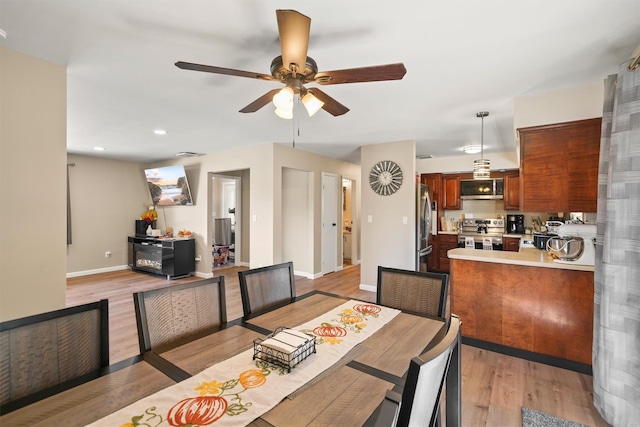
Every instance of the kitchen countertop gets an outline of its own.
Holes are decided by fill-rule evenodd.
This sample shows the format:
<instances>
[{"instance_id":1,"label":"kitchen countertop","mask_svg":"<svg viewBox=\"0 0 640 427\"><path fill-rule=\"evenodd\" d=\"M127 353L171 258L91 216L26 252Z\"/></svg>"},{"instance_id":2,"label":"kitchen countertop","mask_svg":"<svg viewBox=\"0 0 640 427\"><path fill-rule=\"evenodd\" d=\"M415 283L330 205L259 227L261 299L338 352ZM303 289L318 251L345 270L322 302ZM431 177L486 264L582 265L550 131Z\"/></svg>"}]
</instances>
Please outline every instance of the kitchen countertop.
<instances>
[{"instance_id":1,"label":"kitchen countertop","mask_svg":"<svg viewBox=\"0 0 640 427\"><path fill-rule=\"evenodd\" d=\"M517 265L547 268L551 268L582 271L594 271L594 266L562 263L554 262L553 258L545 251L533 248L521 248L519 252L499 251L489 251L478 249L456 248L448 251L448 258L453 259Z\"/></svg>"}]
</instances>

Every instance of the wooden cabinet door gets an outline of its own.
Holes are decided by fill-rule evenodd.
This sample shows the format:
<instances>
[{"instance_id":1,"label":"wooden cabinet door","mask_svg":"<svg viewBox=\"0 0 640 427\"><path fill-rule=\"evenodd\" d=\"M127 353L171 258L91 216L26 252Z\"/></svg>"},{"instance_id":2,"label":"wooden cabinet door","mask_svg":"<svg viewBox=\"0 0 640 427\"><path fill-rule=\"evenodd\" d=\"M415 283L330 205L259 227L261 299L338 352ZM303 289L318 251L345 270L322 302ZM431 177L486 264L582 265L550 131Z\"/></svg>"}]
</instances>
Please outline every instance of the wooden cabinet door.
<instances>
[{"instance_id":1,"label":"wooden cabinet door","mask_svg":"<svg viewBox=\"0 0 640 427\"><path fill-rule=\"evenodd\" d=\"M433 201L437 201L440 205L439 194L440 196L441 178L441 174L437 173L432 174L421 174L421 184L428 185L431 189L431 197Z\"/></svg>"},{"instance_id":2,"label":"wooden cabinet door","mask_svg":"<svg viewBox=\"0 0 640 427\"><path fill-rule=\"evenodd\" d=\"M520 238L504 237L503 240L503 250L506 251L519 252Z\"/></svg>"},{"instance_id":3,"label":"wooden cabinet door","mask_svg":"<svg viewBox=\"0 0 640 427\"><path fill-rule=\"evenodd\" d=\"M525 212L567 212L568 190L568 183L566 179L566 158L563 154L564 135L556 130L542 127L524 129L520 134L521 152L520 174L521 196L520 209Z\"/></svg>"},{"instance_id":4,"label":"wooden cabinet door","mask_svg":"<svg viewBox=\"0 0 640 427\"><path fill-rule=\"evenodd\" d=\"M447 255L447 252L451 249L457 248L457 242L458 236L449 234L439 234L439 246L438 250L439 256L439 271L445 272L449 272L450 268L450 260Z\"/></svg>"},{"instance_id":5,"label":"wooden cabinet door","mask_svg":"<svg viewBox=\"0 0 640 427\"><path fill-rule=\"evenodd\" d=\"M460 197L460 175L453 175L449 176L443 175L442 178L442 188L443 194L441 195L442 201L443 209L448 210L458 210L462 209L462 203Z\"/></svg>"},{"instance_id":6,"label":"wooden cabinet door","mask_svg":"<svg viewBox=\"0 0 640 427\"><path fill-rule=\"evenodd\" d=\"M427 257L427 267L428 271L439 271L439 256L438 235L431 235L429 244L433 245L432 246L432 252Z\"/></svg>"},{"instance_id":7,"label":"wooden cabinet door","mask_svg":"<svg viewBox=\"0 0 640 427\"><path fill-rule=\"evenodd\" d=\"M568 183L569 187L568 200L568 212L597 212L598 175L600 147L601 119L588 120L580 126L571 129L568 147L569 168Z\"/></svg>"},{"instance_id":8,"label":"wooden cabinet door","mask_svg":"<svg viewBox=\"0 0 640 427\"><path fill-rule=\"evenodd\" d=\"M520 198L519 171L509 171L505 172L504 179L504 210L520 210Z\"/></svg>"},{"instance_id":9,"label":"wooden cabinet door","mask_svg":"<svg viewBox=\"0 0 640 427\"><path fill-rule=\"evenodd\" d=\"M596 212L597 200L597 184L600 138L601 118L584 120L519 129L521 151L520 176L520 187L521 191L520 208L523 212L569 212L573 211Z\"/></svg>"}]
</instances>

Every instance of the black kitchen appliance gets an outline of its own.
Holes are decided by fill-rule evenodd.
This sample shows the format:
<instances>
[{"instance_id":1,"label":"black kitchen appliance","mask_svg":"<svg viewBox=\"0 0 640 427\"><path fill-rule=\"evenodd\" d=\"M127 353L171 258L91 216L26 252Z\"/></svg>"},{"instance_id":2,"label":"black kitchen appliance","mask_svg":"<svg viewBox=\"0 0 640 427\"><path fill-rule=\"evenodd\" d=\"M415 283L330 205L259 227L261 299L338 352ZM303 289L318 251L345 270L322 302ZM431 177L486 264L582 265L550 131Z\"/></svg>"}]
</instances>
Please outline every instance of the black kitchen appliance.
<instances>
[{"instance_id":1,"label":"black kitchen appliance","mask_svg":"<svg viewBox=\"0 0 640 427\"><path fill-rule=\"evenodd\" d=\"M524 215L518 214L512 214L507 216L507 225L506 232L509 234L525 234Z\"/></svg>"}]
</instances>

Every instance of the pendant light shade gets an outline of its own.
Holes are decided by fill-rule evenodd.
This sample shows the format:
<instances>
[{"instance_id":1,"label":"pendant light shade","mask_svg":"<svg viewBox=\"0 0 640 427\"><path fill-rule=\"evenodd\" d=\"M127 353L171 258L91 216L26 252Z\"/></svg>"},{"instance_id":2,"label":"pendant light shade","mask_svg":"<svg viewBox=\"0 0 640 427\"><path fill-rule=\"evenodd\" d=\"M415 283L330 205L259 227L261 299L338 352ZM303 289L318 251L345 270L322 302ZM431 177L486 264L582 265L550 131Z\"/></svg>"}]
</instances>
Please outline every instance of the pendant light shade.
<instances>
[{"instance_id":1,"label":"pendant light shade","mask_svg":"<svg viewBox=\"0 0 640 427\"><path fill-rule=\"evenodd\" d=\"M484 158L483 154L484 148L483 139L484 129L484 117L488 116L490 112L478 112L475 116L482 118L481 143L481 158L474 161L473 178L475 180L486 180L490 179L490 160Z\"/></svg>"},{"instance_id":2,"label":"pendant light shade","mask_svg":"<svg viewBox=\"0 0 640 427\"><path fill-rule=\"evenodd\" d=\"M309 116L311 117L323 107L324 103L317 98L311 93L307 92L301 99L303 104L307 111Z\"/></svg>"}]
</instances>

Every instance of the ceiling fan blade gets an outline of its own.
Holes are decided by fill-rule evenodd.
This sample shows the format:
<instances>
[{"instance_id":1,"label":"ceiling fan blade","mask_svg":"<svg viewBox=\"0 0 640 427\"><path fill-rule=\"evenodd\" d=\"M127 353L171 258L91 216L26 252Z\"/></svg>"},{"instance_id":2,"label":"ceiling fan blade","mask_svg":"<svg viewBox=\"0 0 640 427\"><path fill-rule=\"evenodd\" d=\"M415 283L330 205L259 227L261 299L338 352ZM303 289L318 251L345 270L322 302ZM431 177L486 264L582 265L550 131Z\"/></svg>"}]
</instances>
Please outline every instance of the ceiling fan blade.
<instances>
[{"instance_id":1,"label":"ceiling fan blade","mask_svg":"<svg viewBox=\"0 0 640 427\"><path fill-rule=\"evenodd\" d=\"M378 81L397 80L402 79L406 73L406 69L403 63L390 64L375 66L355 68L322 72L317 73L315 77L315 82L322 85Z\"/></svg>"},{"instance_id":2,"label":"ceiling fan blade","mask_svg":"<svg viewBox=\"0 0 640 427\"><path fill-rule=\"evenodd\" d=\"M276 10L283 64L286 69L291 70L290 64L295 64L300 71L304 72L306 66L310 27L311 19L304 15L294 10Z\"/></svg>"},{"instance_id":3,"label":"ceiling fan blade","mask_svg":"<svg viewBox=\"0 0 640 427\"><path fill-rule=\"evenodd\" d=\"M311 88L306 90L313 95L321 101L324 102L323 109L334 116L339 116L344 114L348 112L350 109L343 105L328 95L324 92L317 88Z\"/></svg>"},{"instance_id":4,"label":"ceiling fan blade","mask_svg":"<svg viewBox=\"0 0 640 427\"><path fill-rule=\"evenodd\" d=\"M214 66L191 63L179 61L174 64L179 68L189 70L220 74L243 77L260 79L265 80L274 80L274 78L270 75L240 70L233 69Z\"/></svg>"},{"instance_id":5,"label":"ceiling fan blade","mask_svg":"<svg viewBox=\"0 0 640 427\"><path fill-rule=\"evenodd\" d=\"M263 107L269 103L273 100L273 96L278 93L282 89L273 89L243 108L238 112L246 113L250 113L255 112Z\"/></svg>"}]
</instances>

